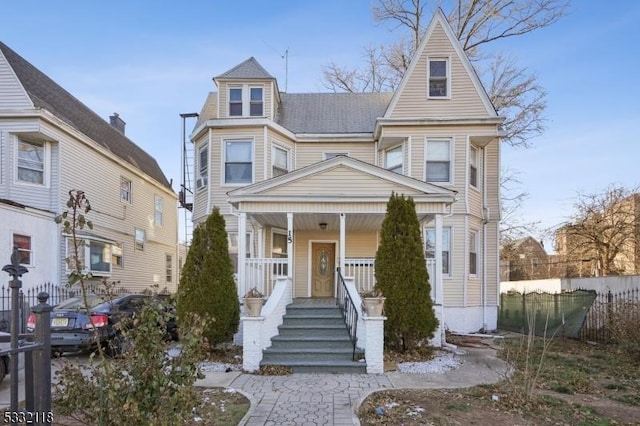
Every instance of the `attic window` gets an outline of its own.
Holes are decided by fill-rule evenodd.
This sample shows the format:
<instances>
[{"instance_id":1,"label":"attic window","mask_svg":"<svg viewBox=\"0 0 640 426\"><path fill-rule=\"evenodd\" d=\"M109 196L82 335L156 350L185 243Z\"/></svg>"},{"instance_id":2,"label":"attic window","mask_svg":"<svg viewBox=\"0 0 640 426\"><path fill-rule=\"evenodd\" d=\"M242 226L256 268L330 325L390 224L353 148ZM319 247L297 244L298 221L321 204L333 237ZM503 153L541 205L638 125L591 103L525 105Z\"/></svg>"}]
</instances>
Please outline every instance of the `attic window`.
<instances>
[{"instance_id":1,"label":"attic window","mask_svg":"<svg viewBox=\"0 0 640 426\"><path fill-rule=\"evenodd\" d=\"M449 98L449 73L448 58L430 58L428 61L429 83L429 98Z\"/></svg>"},{"instance_id":2,"label":"attic window","mask_svg":"<svg viewBox=\"0 0 640 426\"><path fill-rule=\"evenodd\" d=\"M229 116L242 116L242 108L243 110L242 101L242 88L230 88L229 93Z\"/></svg>"},{"instance_id":3,"label":"attic window","mask_svg":"<svg viewBox=\"0 0 640 426\"><path fill-rule=\"evenodd\" d=\"M263 89L260 87L250 87L250 116L263 116Z\"/></svg>"}]
</instances>

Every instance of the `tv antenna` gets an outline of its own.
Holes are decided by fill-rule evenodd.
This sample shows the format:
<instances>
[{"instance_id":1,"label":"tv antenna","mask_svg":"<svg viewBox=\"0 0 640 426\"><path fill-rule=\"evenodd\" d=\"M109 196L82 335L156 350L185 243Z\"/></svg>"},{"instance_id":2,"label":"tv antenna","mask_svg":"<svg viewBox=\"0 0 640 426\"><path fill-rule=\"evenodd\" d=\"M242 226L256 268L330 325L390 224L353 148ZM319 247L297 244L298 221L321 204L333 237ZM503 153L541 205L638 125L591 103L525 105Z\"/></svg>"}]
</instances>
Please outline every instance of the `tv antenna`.
<instances>
[{"instance_id":1,"label":"tv antenna","mask_svg":"<svg viewBox=\"0 0 640 426\"><path fill-rule=\"evenodd\" d=\"M281 57L285 62L285 93L287 93L288 83L288 48L287 48L284 53Z\"/></svg>"}]
</instances>

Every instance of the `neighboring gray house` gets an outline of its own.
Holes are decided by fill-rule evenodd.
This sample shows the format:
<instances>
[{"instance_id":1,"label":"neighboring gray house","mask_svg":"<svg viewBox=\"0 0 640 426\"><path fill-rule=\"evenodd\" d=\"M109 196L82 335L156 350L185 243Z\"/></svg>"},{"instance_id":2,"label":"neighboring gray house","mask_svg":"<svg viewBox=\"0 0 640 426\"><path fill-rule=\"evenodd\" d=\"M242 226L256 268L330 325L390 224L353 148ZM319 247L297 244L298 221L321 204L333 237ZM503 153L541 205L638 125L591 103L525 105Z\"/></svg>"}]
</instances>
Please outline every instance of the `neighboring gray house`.
<instances>
[{"instance_id":1,"label":"neighboring gray house","mask_svg":"<svg viewBox=\"0 0 640 426\"><path fill-rule=\"evenodd\" d=\"M0 221L10 225L0 227L0 262L7 263L13 245L18 244L29 272L24 278L25 288L47 281L66 284L69 239L54 222L53 218L66 209L70 189L84 190L93 207L88 217L94 224L93 230L85 229L80 233L86 244L81 254L87 269L99 280L118 281L120 286L132 290L142 290L151 286L174 291L177 284L177 196L155 159L125 136L125 122L115 113L111 118L111 125L7 46L0 41L0 201Z\"/></svg>"}]
</instances>

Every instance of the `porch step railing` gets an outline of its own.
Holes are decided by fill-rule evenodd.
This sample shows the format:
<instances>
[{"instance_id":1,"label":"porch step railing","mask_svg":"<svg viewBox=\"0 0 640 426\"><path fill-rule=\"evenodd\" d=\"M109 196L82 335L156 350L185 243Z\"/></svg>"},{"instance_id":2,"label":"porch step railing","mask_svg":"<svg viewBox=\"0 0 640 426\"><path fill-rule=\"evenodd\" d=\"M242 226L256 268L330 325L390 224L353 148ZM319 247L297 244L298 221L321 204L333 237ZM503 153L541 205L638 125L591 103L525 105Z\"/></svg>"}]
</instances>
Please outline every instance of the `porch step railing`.
<instances>
[{"instance_id":1,"label":"porch step railing","mask_svg":"<svg viewBox=\"0 0 640 426\"><path fill-rule=\"evenodd\" d=\"M352 299L346 286L343 276L339 267L337 269L339 283L338 281L337 296L338 294L337 303L341 311L346 324L353 347L352 360L355 361L357 337L358 313L358 309Z\"/></svg>"},{"instance_id":2,"label":"porch step railing","mask_svg":"<svg viewBox=\"0 0 640 426\"><path fill-rule=\"evenodd\" d=\"M238 283L238 289L239 297L243 297L247 292L254 287L268 298L272 293L277 277L287 277L287 258L245 258L245 278L244 283Z\"/></svg>"},{"instance_id":3,"label":"porch step railing","mask_svg":"<svg viewBox=\"0 0 640 426\"><path fill-rule=\"evenodd\" d=\"M355 285L359 293L360 293L372 290L375 285L375 258L345 258L345 269L342 276L354 278ZM432 291L432 299L435 300L435 259L429 257L426 261L427 270L429 274Z\"/></svg>"}]
</instances>

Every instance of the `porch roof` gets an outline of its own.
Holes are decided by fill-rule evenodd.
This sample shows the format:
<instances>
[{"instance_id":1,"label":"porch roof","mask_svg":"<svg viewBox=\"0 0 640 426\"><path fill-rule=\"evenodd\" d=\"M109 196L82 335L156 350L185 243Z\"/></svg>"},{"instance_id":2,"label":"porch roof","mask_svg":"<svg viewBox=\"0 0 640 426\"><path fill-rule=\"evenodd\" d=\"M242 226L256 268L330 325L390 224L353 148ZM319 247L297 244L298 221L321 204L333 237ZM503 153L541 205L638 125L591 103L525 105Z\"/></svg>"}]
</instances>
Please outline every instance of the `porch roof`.
<instances>
[{"instance_id":1,"label":"porch roof","mask_svg":"<svg viewBox=\"0 0 640 426\"><path fill-rule=\"evenodd\" d=\"M270 211L276 212L287 211L319 212L327 209L364 212L369 211L379 213L381 206L386 204L392 192L413 197L418 211L433 212L445 212L456 199L456 191L405 176L348 156L337 156L330 159L316 163L280 176L227 192L229 202L236 208L243 211L260 213Z\"/></svg>"}]
</instances>

